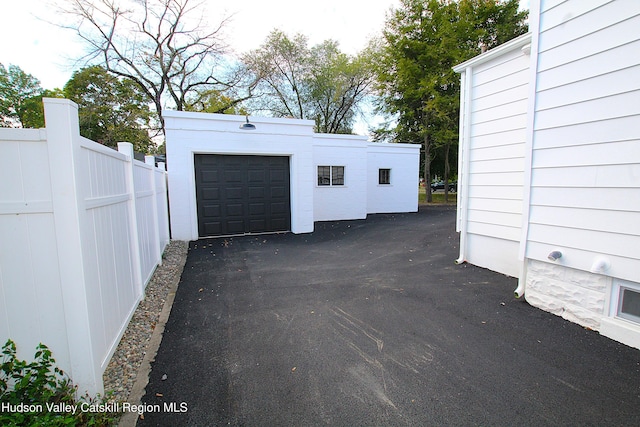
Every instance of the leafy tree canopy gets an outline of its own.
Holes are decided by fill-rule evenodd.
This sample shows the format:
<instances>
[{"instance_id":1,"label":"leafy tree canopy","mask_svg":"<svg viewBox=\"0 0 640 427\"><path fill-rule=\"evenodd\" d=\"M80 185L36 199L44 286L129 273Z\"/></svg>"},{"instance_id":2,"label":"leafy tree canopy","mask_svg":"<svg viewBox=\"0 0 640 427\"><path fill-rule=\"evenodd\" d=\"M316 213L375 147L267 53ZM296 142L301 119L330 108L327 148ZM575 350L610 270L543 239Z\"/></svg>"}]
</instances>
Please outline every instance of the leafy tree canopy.
<instances>
[{"instance_id":1,"label":"leafy tree canopy","mask_svg":"<svg viewBox=\"0 0 640 427\"><path fill-rule=\"evenodd\" d=\"M184 110L187 111L212 113L227 114L247 114L247 112L237 104L235 104L231 98L214 89L210 89L195 93L193 97L185 103Z\"/></svg>"},{"instance_id":2,"label":"leafy tree canopy","mask_svg":"<svg viewBox=\"0 0 640 427\"><path fill-rule=\"evenodd\" d=\"M42 90L39 80L33 76L25 72L19 67L15 65L9 65L7 69L1 62L0 64L0 127L27 127L24 120L28 120L25 115L29 105L28 100L41 94Z\"/></svg>"},{"instance_id":3,"label":"leafy tree canopy","mask_svg":"<svg viewBox=\"0 0 640 427\"><path fill-rule=\"evenodd\" d=\"M64 88L63 92L65 97L77 103L79 107L79 113L80 131L83 136L111 147L116 147L118 142L125 141L133 143L135 151L146 153L152 151L152 144L149 134L152 114L149 107L149 100L136 83L130 79L113 76L100 66L91 66L75 72Z\"/></svg>"},{"instance_id":4,"label":"leafy tree canopy","mask_svg":"<svg viewBox=\"0 0 640 427\"><path fill-rule=\"evenodd\" d=\"M430 166L434 150L444 149L447 153L443 156L445 180L448 176L449 149L457 144L459 108L459 76L451 70L453 66L526 32L527 28L525 23L527 12L518 11L519 0L401 0L398 8L392 11L385 25L377 62L377 91L380 97L379 110L387 115L396 125L377 131L378 138L422 143L425 147L425 180L430 181Z\"/></svg>"},{"instance_id":5,"label":"leafy tree canopy","mask_svg":"<svg viewBox=\"0 0 640 427\"><path fill-rule=\"evenodd\" d=\"M62 89L57 88L52 90L46 89L44 90L38 95L28 98L24 101L23 108L22 123L24 128L41 128L45 127L44 111L43 98L64 98L65 96Z\"/></svg>"},{"instance_id":6,"label":"leafy tree canopy","mask_svg":"<svg viewBox=\"0 0 640 427\"><path fill-rule=\"evenodd\" d=\"M289 117L314 120L316 124L316 131L327 133L351 133L353 124L361 104L369 93L374 77L372 65L367 52L355 57L344 54L340 50L337 42L330 40L309 48L307 37L301 34L290 37L280 30L274 30L269 35L261 47L244 56L243 61L259 82L255 91L258 97L249 104L252 108L268 112L277 117Z\"/></svg>"}]
</instances>

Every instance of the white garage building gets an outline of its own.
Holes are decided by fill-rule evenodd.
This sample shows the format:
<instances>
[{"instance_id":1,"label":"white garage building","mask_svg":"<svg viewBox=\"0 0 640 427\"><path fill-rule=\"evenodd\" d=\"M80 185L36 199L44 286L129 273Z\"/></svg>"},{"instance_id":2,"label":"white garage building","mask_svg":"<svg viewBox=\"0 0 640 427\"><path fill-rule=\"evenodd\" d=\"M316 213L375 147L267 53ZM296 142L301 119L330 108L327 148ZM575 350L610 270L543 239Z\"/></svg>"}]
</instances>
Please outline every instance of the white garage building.
<instances>
[{"instance_id":1,"label":"white garage building","mask_svg":"<svg viewBox=\"0 0 640 427\"><path fill-rule=\"evenodd\" d=\"M314 134L311 120L268 118L251 118L254 129L246 129L244 116L168 111L164 114L172 235L172 239L191 240L206 237L285 231L300 233L312 232L316 221L363 219L372 213L415 212L418 206L419 145L370 143L363 136L324 134Z\"/></svg>"}]
</instances>

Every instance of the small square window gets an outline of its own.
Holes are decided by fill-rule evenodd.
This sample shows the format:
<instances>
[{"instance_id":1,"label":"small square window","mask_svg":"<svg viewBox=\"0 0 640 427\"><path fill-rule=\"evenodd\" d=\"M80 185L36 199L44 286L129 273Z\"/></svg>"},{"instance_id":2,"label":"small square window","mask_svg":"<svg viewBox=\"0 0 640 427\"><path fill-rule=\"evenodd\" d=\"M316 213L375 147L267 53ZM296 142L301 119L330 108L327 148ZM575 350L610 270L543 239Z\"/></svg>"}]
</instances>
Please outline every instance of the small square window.
<instances>
[{"instance_id":1,"label":"small square window","mask_svg":"<svg viewBox=\"0 0 640 427\"><path fill-rule=\"evenodd\" d=\"M640 322L640 292L636 290L621 286L620 289L620 299L618 312L618 316L631 321Z\"/></svg>"},{"instance_id":2,"label":"small square window","mask_svg":"<svg viewBox=\"0 0 640 427\"><path fill-rule=\"evenodd\" d=\"M379 169L379 184L382 185L386 185L390 184L390 173L391 169Z\"/></svg>"}]
</instances>

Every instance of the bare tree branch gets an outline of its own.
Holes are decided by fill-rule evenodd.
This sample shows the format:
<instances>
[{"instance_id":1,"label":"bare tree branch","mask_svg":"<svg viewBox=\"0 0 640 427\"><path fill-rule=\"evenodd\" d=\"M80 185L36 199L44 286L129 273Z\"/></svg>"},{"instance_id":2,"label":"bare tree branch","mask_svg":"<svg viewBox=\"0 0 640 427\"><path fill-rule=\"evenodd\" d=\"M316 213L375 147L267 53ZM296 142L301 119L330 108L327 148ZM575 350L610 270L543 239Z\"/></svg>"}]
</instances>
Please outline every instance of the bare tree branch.
<instances>
[{"instance_id":1,"label":"bare tree branch","mask_svg":"<svg viewBox=\"0 0 640 427\"><path fill-rule=\"evenodd\" d=\"M234 73L230 74L224 55L228 49L223 37L223 30L230 17L224 17L217 25L211 26L203 20L204 1L190 0L65 0L61 11L72 20L59 26L73 30L87 45L86 62L101 65L112 74L129 78L136 82L154 105L160 121L163 125L162 112L164 108L184 109L190 98L197 98L199 91L217 90L223 93L232 93L234 106L251 96L246 92L240 93L239 81L243 80Z\"/></svg>"}]
</instances>

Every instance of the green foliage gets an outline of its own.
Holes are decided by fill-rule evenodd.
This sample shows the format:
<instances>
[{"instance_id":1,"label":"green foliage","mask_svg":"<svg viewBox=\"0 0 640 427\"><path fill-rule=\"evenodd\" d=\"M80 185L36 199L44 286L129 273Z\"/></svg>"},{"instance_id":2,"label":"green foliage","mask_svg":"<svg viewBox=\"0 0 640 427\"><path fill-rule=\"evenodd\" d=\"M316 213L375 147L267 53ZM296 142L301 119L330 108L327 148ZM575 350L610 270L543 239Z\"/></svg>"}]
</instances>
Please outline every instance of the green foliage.
<instances>
[{"instance_id":1,"label":"green foliage","mask_svg":"<svg viewBox=\"0 0 640 427\"><path fill-rule=\"evenodd\" d=\"M24 101L22 121L23 127L28 128L41 128L45 127L43 98L64 98L64 92L60 89L55 89L51 90L45 89L39 95L28 98Z\"/></svg>"},{"instance_id":2,"label":"green foliage","mask_svg":"<svg viewBox=\"0 0 640 427\"><path fill-rule=\"evenodd\" d=\"M192 100L184 104L184 111L203 112L209 113L230 114L240 114L244 115L248 114L245 109L239 108L234 99L224 95L219 91L214 89L210 89L200 92L196 92Z\"/></svg>"},{"instance_id":3,"label":"green foliage","mask_svg":"<svg viewBox=\"0 0 640 427\"><path fill-rule=\"evenodd\" d=\"M243 58L246 65L260 82L257 87L258 98L251 104L255 109L264 110L277 117L289 117L314 120L316 124L316 131L326 133L350 133L361 104L369 93L374 74L367 51L354 57L341 53L337 42L329 40L309 48L307 37L299 33L291 38L281 31L273 30L259 49L251 52Z\"/></svg>"},{"instance_id":4,"label":"green foliage","mask_svg":"<svg viewBox=\"0 0 640 427\"><path fill-rule=\"evenodd\" d=\"M341 52L337 42L329 40L311 48L309 57L310 71L310 77L307 82L309 94L309 116L316 121L316 131L326 133L352 133L352 126L359 111L359 106L368 94L374 75L371 61L366 50L358 56L352 57Z\"/></svg>"},{"instance_id":5,"label":"green foliage","mask_svg":"<svg viewBox=\"0 0 640 427\"><path fill-rule=\"evenodd\" d=\"M77 103L79 107L79 113L80 133L85 137L111 147L116 147L118 142L124 141L132 143L135 151L146 153L150 152L152 144L149 133L151 121L151 114L147 97L133 80L125 78L119 78L109 73L103 68L99 66L91 66L75 72L63 89L65 97Z\"/></svg>"},{"instance_id":6,"label":"green foliage","mask_svg":"<svg viewBox=\"0 0 640 427\"><path fill-rule=\"evenodd\" d=\"M55 366L55 361L50 350L43 344L39 344L36 349L34 361L30 363L16 358L16 345L12 340L8 340L2 348L2 358L0 368L0 404L8 404L15 408L20 404L43 409L32 411L0 411L0 425L7 426L105 426L114 425L120 414L112 412L92 412L77 410L75 414L70 411L61 411L49 410L48 405L79 405L83 402L90 405L107 405L107 399L98 397L94 399L84 396L79 399L75 398L76 388L62 370Z\"/></svg>"},{"instance_id":7,"label":"green foliage","mask_svg":"<svg viewBox=\"0 0 640 427\"><path fill-rule=\"evenodd\" d=\"M19 67L15 65L9 65L7 69L0 62L0 127L25 127L25 113L28 109L29 105L28 100L41 94L42 90L39 80L33 76L25 72Z\"/></svg>"},{"instance_id":8,"label":"green foliage","mask_svg":"<svg viewBox=\"0 0 640 427\"><path fill-rule=\"evenodd\" d=\"M437 152L441 162L437 166L438 172L447 177L450 153L456 154L455 146L458 140L460 79L451 67L481 53L482 48L492 48L528 31L525 22L528 12L518 12L518 0L401 0L398 8L393 10L386 23L376 69L377 79L377 91L380 97L379 109L396 125L377 131L378 139L390 139L395 141L423 143L426 151L425 178L429 183L431 162Z\"/></svg>"}]
</instances>

